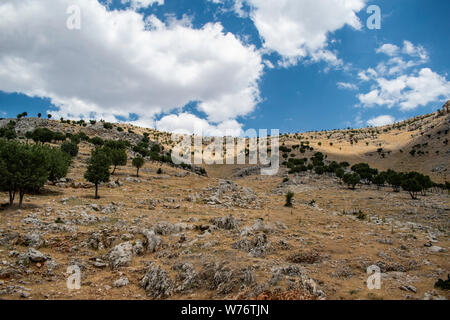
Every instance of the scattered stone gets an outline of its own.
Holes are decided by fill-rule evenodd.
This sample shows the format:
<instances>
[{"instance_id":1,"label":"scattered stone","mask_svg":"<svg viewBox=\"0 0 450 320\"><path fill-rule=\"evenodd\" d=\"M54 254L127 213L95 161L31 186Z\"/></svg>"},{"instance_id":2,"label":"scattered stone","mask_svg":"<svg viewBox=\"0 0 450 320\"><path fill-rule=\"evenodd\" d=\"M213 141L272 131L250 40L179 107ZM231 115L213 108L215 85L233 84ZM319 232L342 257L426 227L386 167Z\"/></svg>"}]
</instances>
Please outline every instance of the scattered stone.
<instances>
[{"instance_id":1,"label":"scattered stone","mask_svg":"<svg viewBox=\"0 0 450 320\"><path fill-rule=\"evenodd\" d=\"M231 230L237 229L239 222L238 220L234 219L232 215L227 216L229 217L220 217L211 219L210 222L211 223L220 229Z\"/></svg>"},{"instance_id":2,"label":"scattered stone","mask_svg":"<svg viewBox=\"0 0 450 320\"><path fill-rule=\"evenodd\" d=\"M245 238L234 243L233 248L236 249L243 250L249 253L250 256L255 257L260 257L266 254L270 249L270 243L267 238L266 234L260 234L251 239Z\"/></svg>"},{"instance_id":3,"label":"scattered stone","mask_svg":"<svg viewBox=\"0 0 450 320\"><path fill-rule=\"evenodd\" d=\"M131 242L125 242L118 245L111 249L109 253L107 254L109 261L110 268L113 270L117 269L119 267L127 266L131 263L132 259L133 249Z\"/></svg>"},{"instance_id":4,"label":"scattered stone","mask_svg":"<svg viewBox=\"0 0 450 320\"><path fill-rule=\"evenodd\" d=\"M158 266L152 265L149 271L145 275L141 281L140 286L145 289L147 295L155 299L163 299L171 296L174 289L174 285L172 280L168 277L167 273Z\"/></svg>"},{"instance_id":5,"label":"scattered stone","mask_svg":"<svg viewBox=\"0 0 450 320\"><path fill-rule=\"evenodd\" d=\"M129 279L125 276L122 277L117 280L115 282L114 280L113 287L118 288L126 286L129 284Z\"/></svg>"}]
</instances>

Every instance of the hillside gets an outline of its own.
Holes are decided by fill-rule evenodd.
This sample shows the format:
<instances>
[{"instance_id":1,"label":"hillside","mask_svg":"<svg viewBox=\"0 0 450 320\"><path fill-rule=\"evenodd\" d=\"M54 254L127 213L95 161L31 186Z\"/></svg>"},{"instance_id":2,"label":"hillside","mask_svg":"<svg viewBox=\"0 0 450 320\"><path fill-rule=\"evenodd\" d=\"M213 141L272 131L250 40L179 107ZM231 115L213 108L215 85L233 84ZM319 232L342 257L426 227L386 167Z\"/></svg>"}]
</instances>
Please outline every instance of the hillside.
<instances>
[{"instance_id":1,"label":"hillside","mask_svg":"<svg viewBox=\"0 0 450 320\"><path fill-rule=\"evenodd\" d=\"M261 176L257 167L249 165L205 165L207 175L148 158L138 177L130 161L137 155L132 146L127 149L128 164L119 167L109 182L100 185L100 199L94 199L93 185L83 178L93 147L92 140L80 140L78 155L74 158L67 176L54 184L48 183L37 193L27 194L22 208L7 205L8 193L1 193L0 230L0 299L334 299L450 299L448 291L434 287L437 280L446 278L449 271L449 226L450 199L447 191L433 186L414 201L406 191L394 192L388 184L379 187L362 183L353 191L332 174L316 174L313 170L292 174L284 164L276 176ZM347 161L352 165L363 161L380 170L418 171L431 176L438 183L448 181L449 160L448 133L450 116L447 107L442 111L383 127L289 134L281 137L280 145L290 149L286 158L311 158L317 151L324 154L326 163ZM83 131L90 139L96 136L106 140L126 140L133 146L141 141L146 131L151 146L160 144L162 156L174 146L170 134L125 124L77 123L35 118L16 119L17 139L24 142L26 133L42 126L56 132L76 134ZM379 290L369 290L366 285L367 267L375 265L380 269L382 285ZM81 289L67 290L68 266L75 266L81 270ZM294 193L292 207L285 207L285 195L290 191ZM5 127L12 119L2 119L0 127ZM302 142L313 149L301 148Z\"/></svg>"}]
</instances>

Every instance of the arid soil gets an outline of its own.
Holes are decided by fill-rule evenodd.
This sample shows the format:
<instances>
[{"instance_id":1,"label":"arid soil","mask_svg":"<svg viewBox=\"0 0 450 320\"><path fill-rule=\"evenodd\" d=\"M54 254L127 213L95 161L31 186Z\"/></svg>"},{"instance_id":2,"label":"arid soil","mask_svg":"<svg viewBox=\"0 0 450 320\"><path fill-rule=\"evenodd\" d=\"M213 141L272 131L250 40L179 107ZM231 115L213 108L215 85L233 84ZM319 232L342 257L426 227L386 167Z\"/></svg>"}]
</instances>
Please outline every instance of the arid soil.
<instances>
[{"instance_id":1,"label":"arid soil","mask_svg":"<svg viewBox=\"0 0 450 320\"><path fill-rule=\"evenodd\" d=\"M405 192L394 193L391 188L362 185L352 192L335 177L307 172L293 176L286 182L287 168L281 168L277 176L262 176L257 173L234 177L235 170L226 166L207 167L208 177L154 162L147 161L138 178L130 160L126 167L119 167L111 182L100 186L100 199L94 199L94 189L83 178L91 145L82 141L80 151L66 179L54 185L46 185L41 194L26 196L23 208L5 207L0 213L0 299L334 299L449 299L449 292L433 287L438 279L446 280L450 270L449 248L450 196L446 191L434 189L414 200ZM373 138L362 138L368 128L358 131L359 142L351 144L345 131L328 138L329 133L305 134L316 150L324 152L330 160L345 160L351 163L366 162L380 169L416 170L429 174L438 182L448 181L449 149L443 142L447 137L448 117L434 114L412 122L407 126L385 132L380 127ZM72 291L67 288L67 268L74 265L81 269L81 289ZM369 290L367 286L367 267L377 265L381 272L381 289ZM284 207L286 191L295 192L293 208ZM412 156L409 152L421 140L421 145L428 153ZM298 142L294 136L286 136L280 142L290 146ZM384 158L378 150L380 142L385 153ZM7 202L6 192L0 200ZM169 145L162 137L160 142Z\"/></svg>"}]
</instances>

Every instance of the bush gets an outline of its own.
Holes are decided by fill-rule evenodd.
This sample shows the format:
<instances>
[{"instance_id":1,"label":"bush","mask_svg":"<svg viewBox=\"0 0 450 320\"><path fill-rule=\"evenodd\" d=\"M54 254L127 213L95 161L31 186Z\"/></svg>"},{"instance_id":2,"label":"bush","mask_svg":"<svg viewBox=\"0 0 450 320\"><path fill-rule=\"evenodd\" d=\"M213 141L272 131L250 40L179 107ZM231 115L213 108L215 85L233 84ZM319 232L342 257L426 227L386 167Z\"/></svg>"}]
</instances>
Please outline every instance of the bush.
<instances>
[{"instance_id":1,"label":"bush","mask_svg":"<svg viewBox=\"0 0 450 320\"><path fill-rule=\"evenodd\" d=\"M71 161L71 156L64 152L59 148L53 148L48 151L48 163L49 175L48 180L54 183L60 179L66 177Z\"/></svg>"},{"instance_id":2,"label":"bush","mask_svg":"<svg viewBox=\"0 0 450 320\"><path fill-rule=\"evenodd\" d=\"M163 172L162 168L158 168L157 173L158 174L162 174Z\"/></svg>"},{"instance_id":3,"label":"bush","mask_svg":"<svg viewBox=\"0 0 450 320\"><path fill-rule=\"evenodd\" d=\"M380 187L384 185L386 181L386 173L382 172L384 173L380 173L373 177L372 182L380 188Z\"/></svg>"},{"instance_id":4,"label":"bush","mask_svg":"<svg viewBox=\"0 0 450 320\"><path fill-rule=\"evenodd\" d=\"M0 138L5 138L9 140L12 140L18 137L17 136L15 129L14 131L15 122L14 121L14 125L11 123L6 126L7 127L0 128Z\"/></svg>"},{"instance_id":5,"label":"bush","mask_svg":"<svg viewBox=\"0 0 450 320\"><path fill-rule=\"evenodd\" d=\"M359 175L361 180L363 180L366 184L370 184L372 180L374 175L378 174L378 170L370 168L370 166L366 163L358 163L360 164L353 165L350 169Z\"/></svg>"},{"instance_id":6,"label":"bush","mask_svg":"<svg viewBox=\"0 0 450 320\"><path fill-rule=\"evenodd\" d=\"M293 205L292 200L293 202L294 193L290 191L285 195L286 200L285 207L292 207Z\"/></svg>"},{"instance_id":7,"label":"bush","mask_svg":"<svg viewBox=\"0 0 450 320\"><path fill-rule=\"evenodd\" d=\"M87 170L84 175L85 179L95 185L95 199L99 199L98 192L98 184L102 182L108 182L110 177L110 172L109 170L111 165L111 161L109 155L102 149L96 149L92 151L91 156L88 163Z\"/></svg>"},{"instance_id":8,"label":"bush","mask_svg":"<svg viewBox=\"0 0 450 320\"><path fill-rule=\"evenodd\" d=\"M104 140L101 138L96 136L92 138L88 141L92 144L96 146L103 146L104 144Z\"/></svg>"},{"instance_id":9,"label":"bush","mask_svg":"<svg viewBox=\"0 0 450 320\"><path fill-rule=\"evenodd\" d=\"M61 150L73 158L77 156L78 155L79 149L77 145L73 142L64 142L61 146Z\"/></svg>"},{"instance_id":10,"label":"bush","mask_svg":"<svg viewBox=\"0 0 450 320\"><path fill-rule=\"evenodd\" d=\"M110 123L106 122L103 124L103 128L108 129L108 130L113 128L113 125Z\"/></svg>"},{"instance_id":11,"label":"bush","mask_svg":"<svg viewBox=\"0 0 450 320\"><path fill-rule=\"evenodd\" d=\"M139 171L142 166L143 168L143 166L145 162L144 158L140 156L136 156L132 161L132 164L137 170L136 176L139 177Z\"/></svg>"},{"instance_id":12,"label":"bush","mask_svg":"<svg viewBox=\"0 0 450 320\"><path fill-rule=\"evenodd\" d=\"M345 173L344 169L341 168L341 167L337 167L339 168L336 168L334 174L335 172L336 177L337 177L342 180L343 177Z\"/></svg>"},{"instance_id":13,"label":"bush","mask_svg":"<svg viewBox=\"0 0 450 320\"><path fill-rule=\"evenodd\" d=\"M111 149L125 149L129 147L130 145L131 144L127 141L123 140L107 140L104 142L104 146Z\"/></svg>"},{"instance_id":14,"label":"bush","mask_svg":"<svg viewBox=\"0 0 450 320\"><path fill-rule=\"evenodd\" d=\"M403 176L401 173L398 173L393 170L389 169L386 173L386 180L392 187L394 192L399 192L401 184L402 184Z\"/></svg>"},{"instance_id":15,"label":"bush","mask_svg":"<svg viewBox=\"0 0 450 320\"><path fill-rule=\"evenodd\" d=\"M27 138L31 138L35 143L41 143L43 144L51 142L54 138L54 132L47 128L37 128L30 133L27 132L26 135Z\"/></svg>"},{"instance_id":16,"label":"bush","mask_svg":"<svg viewBox=\"0 0 450 320\"><path fill-rule=\"evenodd\" d=\"M359 174L355 173L348 173L343 176L343 182L349 186L352 190L354 190L357 184L360 183L360 178Z\"/></svg>"},{"instance_id":17,"label":"bush","mask_svg":"<svg viewBox=\"0 0 450 320\"><path fill-rule=\"evenodd\" d=\"M319 175L320 175L324 174L325 170L325 167L323 166L316 166L314 169L315 173Z\"/></svg>"}]
</instances>

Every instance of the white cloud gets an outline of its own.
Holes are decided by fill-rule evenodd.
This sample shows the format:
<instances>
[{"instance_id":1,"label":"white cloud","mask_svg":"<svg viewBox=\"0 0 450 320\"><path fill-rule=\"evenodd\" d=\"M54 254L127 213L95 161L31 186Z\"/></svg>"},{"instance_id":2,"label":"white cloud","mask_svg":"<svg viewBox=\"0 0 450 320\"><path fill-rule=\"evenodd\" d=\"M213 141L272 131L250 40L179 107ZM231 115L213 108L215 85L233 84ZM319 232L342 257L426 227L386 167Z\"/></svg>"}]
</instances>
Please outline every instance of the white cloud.
<instances>
[{"instance_id":1,"label":"white cloud","mask_svg":"<svg viewBox=\"0 0 450 320\"><path fill-rule=\"evenodd\" d=\"M373 118L367 121L367 123L369 126L373 126L375 127L379 126L383 126L391 124L395 122L395 118L389 115L380 115L380 116Z\"/></svg>"},{"instance_id":2,"label":"white cloud","mask_svg":"<svg viewBox=\"0 0 450 320\"><path fill-rule=\"evenodd\" d=\"M121 3L124 4L130 4L130 6L134 9L146 8L154 4L155 3L159 5L163 5L164 4L164 0L121 0Z\"/></svg>"},{"instance_id":3,"label":"white cloud","mask_svg":"<svg viewBox=\"0 0 450 320\"><path fill-rule=\"evenodd\" d=\"M233 34L224 32L220 23L208 23L200 29L192 29L187 18L180 21L172 19L165 23L152 15L144 22L142 16L133 10L109 11L97 1L81 0L76 2L81 9L81 30L67 30L66 25L68 6L73 4L73 0L3 0L0 4L0 43L7 44L0 46L0 90L7 92L20 92L32 97L45 97L60 108L58 112L51 112L54 116L114 119L114 115L128 117L132 114L138 115L140 122L152 127L154 115L173 112L192 102L198 102L198 109L207 114L207 120L220 123L251 113L260 99L258 83L264 68L260 52L253 46L245 45ZM163 1L132 1L136 5L144 5Z\"/></svg>"},{"instance_id":4,"label":"white cloud","mask_svg":"<svg viewBox=\"0 0 450 320\"><path fill-rule=\"evenodd\" d=\"M395 45L389 44L385 44L376 50L377 53L384 53L390 56L392 56L396 55L399 51L399 47Z\"/></svg>"},{"instance_id":5,"label":"white cloud","mask_svg":"<svg viewBox=\"0 0 450 320\"><path fill-rule=\"evenodd\" d=\"M187 133L191 134L194 133L205 136L240 136L243 131L242 129L242 125L235 120L228 120L214 125L203 119L189 113L183 113L176 115L174 114L166 116L156 122L156 129L161 131L179 133Z\"/></svg>"},{"instance_id":6,"label":"white cloud","mask_svg":"<svg viewBox=\"0 0 450 320\"><path fill-rule=\"evenodd\" d=\"M348 90L358 90L358 86L354 84L350 83L342 82L338 82L337 85L339 89Z\"/></svg>"},{"instance_id":7,"label":"white cloud","mask_svg":"<svg viewBox=\"0 0 450 320\"><path fill-rule=\"evenodd\" d=\"M337 54L327 49L328 39L329 34L347 25L359 30L362 25L356 14L365 6L365 0L281 0L277 1L257 0L245 0L251 7L250 16L264 42L264 47L268 50L278 52L284 60L282 66L296 65L300 59L310 58L314 61L323 60L332 65L338 65L343 62L335 56Z\"/></svg>"},{"instance_id":8,"label":"white cloud","mask_svg":"<svg viewBox=\"0 0 450 320\"><path fill-rule=\"evenodd\" d=\"M359 100L363 105L370 106L378 105L391 107L398 106L403 110L409 110L414 109L420 106L425 106L434 101L450 99L450 83L443 77L428 68L424 68L419 71L408 75L404 75L391 79L382 78L376 78L377 84L374 89L367 93L358 95Z\"/></svg>"},{"instance_id":9,"label":"white cloud","mask_svg":"<svg viewBox=\"0 0 450 320\"><path fill-rule=\"evenodd\" d=\"M371 68L364 71L359 72L358 77L363 81L372 82L371 90L366 93L359 94L358 97L361 103L365 106L373 106L377 105L391 107L397 106L402 110L409 110L414 109L420 106L425 106L432 102L450 98L450 84L445 77L434 72L429 68L414 69L416 67L426 63L429 59L428 54L422 46L416 46L408 41L404 41L402 50L397 46L389 44L385 44L375 51L389 55L388 61L383 61L377 65L375 69Z\"/></svg>"}]
</instances>

